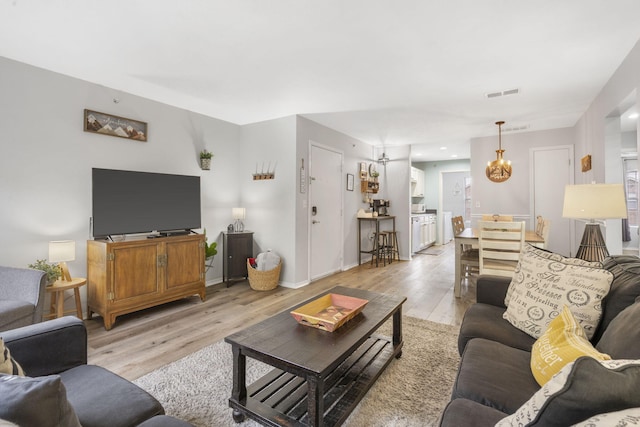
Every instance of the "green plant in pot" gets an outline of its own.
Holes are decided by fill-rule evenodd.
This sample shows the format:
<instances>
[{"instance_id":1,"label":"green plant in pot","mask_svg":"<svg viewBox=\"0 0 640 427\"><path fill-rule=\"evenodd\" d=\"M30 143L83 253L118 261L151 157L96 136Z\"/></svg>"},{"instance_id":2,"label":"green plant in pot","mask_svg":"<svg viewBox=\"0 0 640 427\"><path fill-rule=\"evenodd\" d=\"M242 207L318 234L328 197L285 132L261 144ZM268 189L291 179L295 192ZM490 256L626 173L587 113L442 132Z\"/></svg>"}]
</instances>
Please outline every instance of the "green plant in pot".
<instances>
[{"instance_id":1,"label":"green plant in pot","mask_svg":"<svg viewBox=\"0 0 640 427\"><path fill-rule=\"evenodd\" d=\"M210 169L211 161L213 154L205 149L200 152L200 163L201 169L205 170L209 170Z\"/></svg>"},{"instance_id":2,"label":"green plant in pot","mask_svg":"<svg viewBox=\"0 0 640 427\"><path fill-rule=\"evenodd\" d=\"M47 279L47 284L50 285L54 283L61 275L62 272L58 264L52 264L43 259L37 259L35 263L27 265L28 267L33 269L40 270L46 273Z\"/></svg>"},{"instance_id":3,"label":"green plant in pot","mask_svg":"<svg viewBox=\"0 0 640 427\"><path fill-rule=\"evenodd\" d=\"M208 239L206 236L206 228L204 229L205 241L205 257L208 262L207 263L207 271L211 267L213 263L214 257L217 253L217 242L213 242L210 244L208 243Z\"/></svg>"}]
</instances>

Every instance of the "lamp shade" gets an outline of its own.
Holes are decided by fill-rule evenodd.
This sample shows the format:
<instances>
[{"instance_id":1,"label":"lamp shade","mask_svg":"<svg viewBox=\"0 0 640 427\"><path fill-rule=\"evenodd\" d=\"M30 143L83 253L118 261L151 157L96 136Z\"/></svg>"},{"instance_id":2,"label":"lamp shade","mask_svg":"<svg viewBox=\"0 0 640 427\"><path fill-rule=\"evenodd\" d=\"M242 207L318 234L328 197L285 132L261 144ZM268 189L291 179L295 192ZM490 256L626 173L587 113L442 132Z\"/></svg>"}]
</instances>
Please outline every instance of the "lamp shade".
<instances>
[{"instance_id":1,"label":"lamp shade","mask_svg":"<svg viewBox=\"0 0 640 427\"><path fill-rule=\"evenodd\" d=\"M563 212L562 216L566 218L579 219L612 219L627 218L627 212L626 201L623 186L622 184L584 184L582 185L566 185L565 190Z\"/></svg>"},{"instance_id":2,"label":"lamp shade","mask_svg":"<svg viewBox=\"0 0 640 427\"><path fill-rule=\"evenodd\" d=\"M232 208L232 218L237 220L240 219L240 220L245 219L245 208Z\"/></svg>"},{"instance_id":3,"label":"lamp shade","mask_svg":"<svg viewBox=\"0 0 640 427\"><path fill-rule=\"evenodd\" d=\"M75 241L71 240L65 240L61 241L49 241L49 262L53 263L58 262L75 261Z\"/></svg>"}]
</instances>

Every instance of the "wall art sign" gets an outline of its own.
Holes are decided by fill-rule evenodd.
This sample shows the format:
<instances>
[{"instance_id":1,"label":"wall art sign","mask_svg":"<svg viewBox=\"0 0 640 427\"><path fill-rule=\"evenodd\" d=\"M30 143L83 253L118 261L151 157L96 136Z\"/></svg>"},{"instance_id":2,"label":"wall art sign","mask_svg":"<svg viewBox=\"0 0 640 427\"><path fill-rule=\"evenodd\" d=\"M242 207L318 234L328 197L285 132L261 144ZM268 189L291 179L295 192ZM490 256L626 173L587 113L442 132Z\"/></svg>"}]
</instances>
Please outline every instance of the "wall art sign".
<instances>
[{"instance_id":1,"label":"wall art sign","mask_svg":"<svg viewBox=\"0 0 640 427\"><path fill-rule=\"evenodd\" d=\"M117 116L85 109L84 112L84 131L94 133L119 137L143 142L147 142L147 123Z\"/></svg>"},{"instance_id":2,"label":"wall art sign","mask_svg":"<svg viewBox=\"0 0 640 427\"><path fill-rule=\"evenodd\" d=\"M586 172L590 170L591 170L592 165L591 164L591 155L587 155L582 158L581 159L581 168L582 172Z\"/></svg>"}]
</instances>

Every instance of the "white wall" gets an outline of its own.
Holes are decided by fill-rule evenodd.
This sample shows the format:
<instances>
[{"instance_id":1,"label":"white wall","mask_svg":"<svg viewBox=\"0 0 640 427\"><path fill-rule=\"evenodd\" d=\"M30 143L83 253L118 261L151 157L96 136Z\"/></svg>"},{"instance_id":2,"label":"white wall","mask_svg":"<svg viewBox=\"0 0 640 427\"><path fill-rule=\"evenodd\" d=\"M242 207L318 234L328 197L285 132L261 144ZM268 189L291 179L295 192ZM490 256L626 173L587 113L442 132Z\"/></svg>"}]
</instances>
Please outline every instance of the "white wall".
<instances>
[{"instance_id":1,"label":"white wall","mask_svg":"<svg viewBox=\"0 0 640 427\"><path fill-rule=\"evenodd\" d=\"M618 147L613 147L609 144L617 144L617 140L613 142L607 133L612 123L606 118L615 115L620 105L640 89L640 42L638 42L630 52L585 113L576 124L574 131L576 146L576 159L580 158L587 154L592 154L592 170L583 174L578 163L575 170L576 183L587 183L594 181L599 183L616 181L614 171L621 169L619 164L614 165L615 160L612 156L619 152ZM604 232L608 248L612 254L621 253L621 244L619 240L620 220L608 220ZM576 236L578 240L582 234L582 224L576 224ZM640 98L636 97L635 106L640 110Z\"/></svg>"},{"instance_id":2,"label":"white wall","mask_svg":"<svg viewBox=\"0 0 640 427\"><path fill-rule=\"evenodd\" d=\"M572 128L558 129L502 135L502 148L505 149L504 158L511 161L513 170L511 179L501 183L492 182L486 177L485 170L488 160L495 160L498 143L498 135L489 137L475 138L471 140L472 211L472 217L477 218L484 214L498 214L511 215L520 218L529 218L528 228L533 227L530 216L530 190L531 186L530 159L530 148L551 146L574 145L574 132Z\"/></svg>"},{"instance_id":3,"label":"white wall","mask_svg":"<svg viewBox=\"0 0 640 427\"><path fill-rule=\"evenodd\" d=\"M255 255L270 248L283 258L283 265L280 279L283 285L292 286L296 283L296 263L300 253L296 248L295 207L297 178L295 170L296 156L295 150L296 116L291 116L283 118L243 126L241 132L241 144L236 150L239 189L240 193L240 207L246 207L245 229L254 231L254 247ZM275 169L275 178L271 180L253 180L253 174L269 168Z\"/></svg>"},{"instance_id":4,"label":"white wall","mask_svg":"<svg viewBox=\"0 0 640 427\"><path fill-rule=\"evenodd\" d=\"M240 192L237 177L239 126L110 89L6 59L0 57L0 130L0 232L0 265L25 267L37 259L47 259L49 240L72 239L76 241L76 261L68 263L72 275L86 277L86 240L91 238L89 227L91 212L91 169L95 167L169 173L201 176L202 200L202 225L207 228L210 242L219 239L219 233L229 223L231 208L238 204ZM148 122L148 143L83 132L83 112L85 108ZM211 172L199 170L198 155L203 147L214 153ZM220 255L206 278L210 281L220 280L222 274ZM120 99L119 103L113 103L114 96Z\"/></svg>"}]
</instances>

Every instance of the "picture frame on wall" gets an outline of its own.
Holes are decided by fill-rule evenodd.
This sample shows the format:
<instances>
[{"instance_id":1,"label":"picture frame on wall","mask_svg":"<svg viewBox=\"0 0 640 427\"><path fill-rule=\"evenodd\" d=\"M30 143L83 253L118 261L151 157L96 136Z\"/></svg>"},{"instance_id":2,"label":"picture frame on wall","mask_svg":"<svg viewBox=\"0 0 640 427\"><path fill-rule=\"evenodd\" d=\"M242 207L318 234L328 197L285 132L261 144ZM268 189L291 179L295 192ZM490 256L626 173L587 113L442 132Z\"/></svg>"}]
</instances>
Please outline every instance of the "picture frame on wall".
<instances>
[{"instance_id":1,"label":"picture frame on wall","mask_svg":"<svg viewBox=\"0 0 640 427\"><path fill-rule=\"evenodd\" d=\"M346 179L347 187L347 191L354 191L354 175L352 174L347 174L347 181Z\"/></svg>"},{"instance_id":2,"label":"picture frame on wall","mask_svg":"<svg viewBox=\"0 0 640 427\"><path fill-rule=\"evenodd\" d=\"M147 123L140 121L86 109L84 111L84 131L87 132L119 137L136 141L147 142Z\"/></svg>"}]
</instances>

